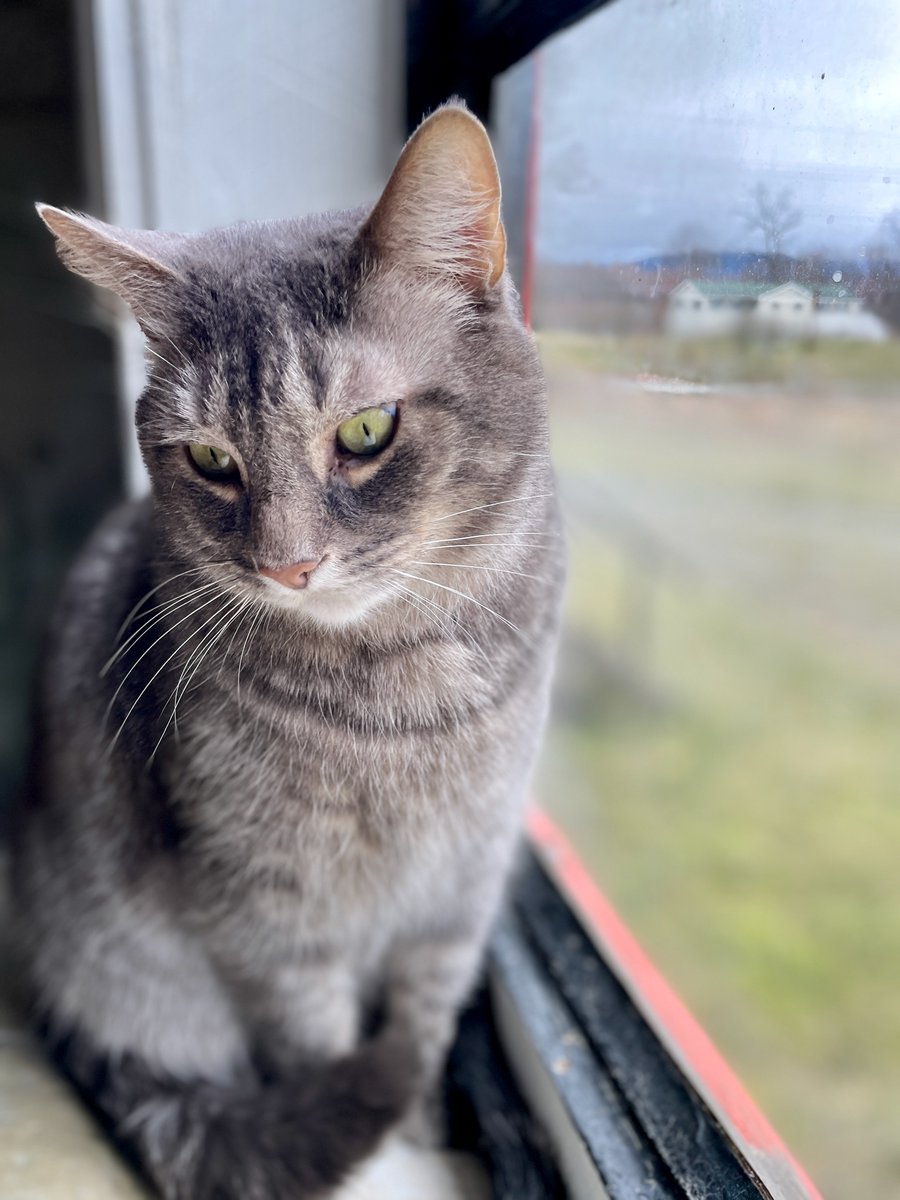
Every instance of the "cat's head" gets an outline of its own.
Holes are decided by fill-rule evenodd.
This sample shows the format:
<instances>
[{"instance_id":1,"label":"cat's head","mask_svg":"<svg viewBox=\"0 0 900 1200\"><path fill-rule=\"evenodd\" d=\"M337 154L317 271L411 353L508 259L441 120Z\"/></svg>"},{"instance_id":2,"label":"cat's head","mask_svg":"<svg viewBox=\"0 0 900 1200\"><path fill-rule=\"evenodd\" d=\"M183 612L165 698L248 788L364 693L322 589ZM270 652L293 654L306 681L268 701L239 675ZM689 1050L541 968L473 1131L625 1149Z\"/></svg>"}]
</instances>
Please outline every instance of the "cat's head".
<instances>
[{"instance_id":1,"label":"cat's head","mask_svg":"<svg viewBox=\"0 0 900 1200\"><path fill-rule=\"evenodd\" d=\"M149 383L136 408L138 436L152 483L163 544L177 566L204 568L231 591L248 592L332 626L347 625L374 611L427 597L449 608L456 593L482 594L514 549L546 495L546 422L541 374L507 275L498 177L490 144L480 123L461 107L448 105L431 116L410 139L375 209L288 221L244 224L195 236L122 230L83 216L39 205L66 265L125 299L147 335Z\"/></svg>"}]
</instances>

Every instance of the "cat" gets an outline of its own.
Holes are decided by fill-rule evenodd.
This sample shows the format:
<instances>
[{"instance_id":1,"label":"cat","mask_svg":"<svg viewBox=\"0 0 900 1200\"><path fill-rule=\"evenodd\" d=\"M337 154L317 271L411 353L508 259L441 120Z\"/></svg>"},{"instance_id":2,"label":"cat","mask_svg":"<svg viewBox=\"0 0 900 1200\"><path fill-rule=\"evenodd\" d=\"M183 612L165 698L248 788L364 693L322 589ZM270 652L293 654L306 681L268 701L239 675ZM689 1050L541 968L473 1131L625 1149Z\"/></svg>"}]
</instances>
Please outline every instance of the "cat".
<instances>
[{"instance_id":1,"label":"cat","mask_svg":"<svg viewBox=\"0 0 900 1200\"><path fill-rule=\"evenodd\" d=\"M459 1010L472 989L515 853L528 783L547 710L564 572L542 372L508 275L497 169L485 129L456 102L432 113L408 141L374 209L236 226L196 235L124 230L76 213L38 205L65 264L128 302L146 337L149 377L135 419L152 495L121 507L97 532L64 586L44 657L32 777L16 824L14 872L15 914L36 1021L54 1056L167 1200L284 1200L327 1195L393 1126L414 1128L434 1093Z\"/></svg>"}]
</instances>

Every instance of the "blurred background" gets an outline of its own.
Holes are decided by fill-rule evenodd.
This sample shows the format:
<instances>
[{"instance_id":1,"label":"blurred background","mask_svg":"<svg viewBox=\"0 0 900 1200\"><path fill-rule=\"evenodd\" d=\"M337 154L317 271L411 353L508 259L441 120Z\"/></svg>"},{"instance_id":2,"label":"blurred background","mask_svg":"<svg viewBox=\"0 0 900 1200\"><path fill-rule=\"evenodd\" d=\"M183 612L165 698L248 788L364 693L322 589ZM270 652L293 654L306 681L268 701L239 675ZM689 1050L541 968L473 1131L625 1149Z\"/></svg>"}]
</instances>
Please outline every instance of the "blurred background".
<instances>
[{"instance_id":1,"label":"blurred background","mask_svg":"<svg viewBox=\"0 0 900 1200\"><path fill-rule=\"evenodd\" d=\"M568 616L550 733L536 789L610 896L832 1200L900 1195L900 410L900 13L896 2L629 0L536 4L474 0L303 0L2 0L0 4L0 380L4 426L0 464L0 784L7 799L21 783L30 680L42 626L62 571L90 527L119 496L144 486L129 427L144 368L139 335L124 314L62 270L31 207L35 198L86 209L118 224L192 230L243 218L274 217L362 203L377 197L405 135L425 112L455 91L489 122L502 170L511 266L543 354L550 390L554 448L572 548Z\"/></svg>"}]
</instances>

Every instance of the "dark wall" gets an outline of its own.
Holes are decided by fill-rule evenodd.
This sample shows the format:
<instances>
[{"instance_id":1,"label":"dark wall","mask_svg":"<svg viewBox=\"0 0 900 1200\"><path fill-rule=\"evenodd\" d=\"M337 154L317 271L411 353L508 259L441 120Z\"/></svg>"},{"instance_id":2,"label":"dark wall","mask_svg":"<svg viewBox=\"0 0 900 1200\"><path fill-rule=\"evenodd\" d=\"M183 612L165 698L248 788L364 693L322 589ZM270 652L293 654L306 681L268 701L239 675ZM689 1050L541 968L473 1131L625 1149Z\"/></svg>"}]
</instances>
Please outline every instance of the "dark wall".
<instances>
[{"instance_id":1,"label":"dark wall","mask_svg":"<svg viewBox=\"0 0 900 1200\"><path fill-rule=\"evenodd\" d=\"M21 780L32 675L40 634L66 564L95 522L120 494L122 486L112 344L96 325L88 287L64 271L55 258L50 237L33 212L35 199L79 208L86 205L79 132L73 12L68 0L0 0L0 415L3 421L0 442L0 805L5 805Z\"/></svg>"}]
</instances>

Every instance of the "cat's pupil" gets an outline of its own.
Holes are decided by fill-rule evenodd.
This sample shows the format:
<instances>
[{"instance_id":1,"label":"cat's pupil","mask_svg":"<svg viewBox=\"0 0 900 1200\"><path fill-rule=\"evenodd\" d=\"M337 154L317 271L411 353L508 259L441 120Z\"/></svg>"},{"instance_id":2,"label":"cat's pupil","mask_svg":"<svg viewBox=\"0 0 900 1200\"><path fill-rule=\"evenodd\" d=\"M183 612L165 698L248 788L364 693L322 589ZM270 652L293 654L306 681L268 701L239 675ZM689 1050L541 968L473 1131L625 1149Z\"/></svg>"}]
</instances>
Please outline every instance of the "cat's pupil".
<instances>
[{"instance_id":1,"label":"cat's pupil","mask_svg":"<svg viewBox=\"0 0 900 1200\"><path fill-rule=\"evenodd\" d=\"M190 443L187 448L191 458L198 469L209 478L224 479L237 479L238 471L233 456L220 448L205 444Z\"/></svg>"}]
</instances>

